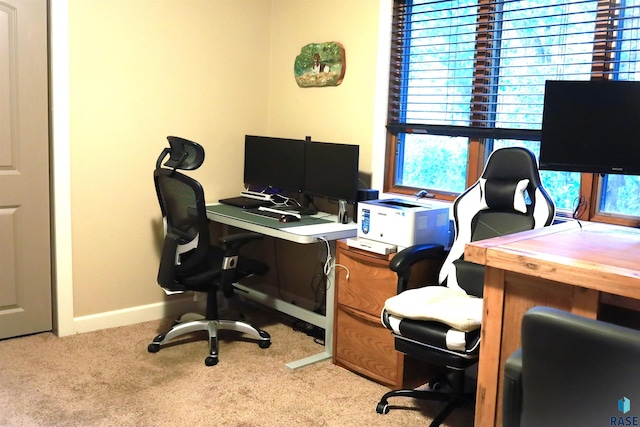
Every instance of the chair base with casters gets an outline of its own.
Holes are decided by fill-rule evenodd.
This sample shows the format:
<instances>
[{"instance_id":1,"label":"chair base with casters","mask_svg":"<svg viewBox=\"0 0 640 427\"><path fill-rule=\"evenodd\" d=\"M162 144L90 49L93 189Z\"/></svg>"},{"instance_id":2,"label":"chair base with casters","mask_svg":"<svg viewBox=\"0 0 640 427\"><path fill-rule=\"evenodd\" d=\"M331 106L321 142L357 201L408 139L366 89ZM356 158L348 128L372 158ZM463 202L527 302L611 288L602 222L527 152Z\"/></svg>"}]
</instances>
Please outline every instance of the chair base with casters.
<instances>
[{"instance_id":1,"label":"chair base with casters","mask_svg":"<svg viewBox=\"0 0 640 427\"><path fill-rule=\"evenodd\" d=\"M388 399L398 397L410 397L416 399L443 402L447 403L436 415L429 426L434 427L439 426L455 409L474 402L475 390L467 391L465 387L465 371L477 363L479 352L480 326L464 328L466 332L459 330L445 323L407 318L401 318L389 311L392 307L387 300L381 318L383 325L392 331L395 349L404 354L426 362L440 369L444 372L429 381L427 389L404 389L391 391L384 394L376 407L376 413L387 414L390 409L404 409L404 406L391 406ZM455 301L471 300L476 309L482 309L481 300L445 287L435 285L400 292L398 298L404 307L406 301L423 301L424 294L438 295L447 306ZM402 288L406 279L405 261L410 263L416 254L421 253L418 258L436 257L444 250L441 246L426 244L399 254L390 268L398 273ZM482 281L485 272L472 264L458 264L458 276ZM449 312L464 312L464 318L469 314L464 310L456 310L450 307ZM455 316L449 313L453 321Z\"/></svg>"},{"instance_id":2,"label":"chair base with casters","mask_svg":"<svg viewBox=\"0 0 640 427\"><path fill-rule=\"evenodd\" d=\"M442 375L431 380L427 385L428 389L403 389L390 391L383 395L376 407L376 412L380 414L387 414L392 408L401 408L389 404L389 399L397 397L406 397L423 400L446 402L446 406L437 414L430 425L432 427L439 426L451 413L455 409L467 404L474 402L474 392L465 393L465 370L452 370L449 376Z\"/></svg>"},{"instance_id":3,"label":"chair base with casters","mask_svg":"<svg viewBox=\"0 0 640 427\"><path fill-rule=\"evenodd\" d=\"M195 313L188 313L181 316L174 324L170 330L155 337L152 343L148 344L148 352L153 353L158 352L163 344L183 335L201 331L207 331L209 343L209 354L204 361L207 366L215 366L218 362L218 330L227 330L234 331L246 334L250 338L256 340L259 347L265 349L270 347L271 343L270 335L265 331L258 328L246 322L237 320L222 320L218 319L217 308L217 297L215 292L209 292L207 295L207 315L203 316Z\"/></svg>"},{"instance_id":4,"label":"chair base with casters","mask_svg":"<svg viewBox=\"0 0 640 427\"><path fill-rule=\"evenodd\" d=\"M244 322L227 320L194 320L183 323L178 323L170 329L167 333L156 336L153 341L148 347L148 351L154 353L159 351L161 345L173 339L182 335L200 331L208 331L210 351L205 360L206 366L215 366L218 362L218 343L217 332L220 330L231 330L247 334L252 338L258 340L258 344L260 348L268 348L271 344L270 335L266 332Z\"/></svg>"},{"instance_id":5,"label":"chair base with casters","mask_svg":"<svg viewBox=\"0 0 640 427\"><path fill-rule=\"evenodd\" d=\"M435 417L429 427L437 427L457 408L474 402L475 391L467 392L465 388L465 369L477 363L477 353L473 352L465 357L459 354L442 354L436 359L441 365L447 367L445 371L428 382L426 389L402 389L390 391L384 394L376 406L376 412L380 414L388 414L391 409L403 409L404 407L389 404L389 399L397 397L406 397L429 401L446 402L445 406ZM428 345L394 334L395 340L395 346L398 351L415 356L431 351Z\"/></svg>"}]
</instances>

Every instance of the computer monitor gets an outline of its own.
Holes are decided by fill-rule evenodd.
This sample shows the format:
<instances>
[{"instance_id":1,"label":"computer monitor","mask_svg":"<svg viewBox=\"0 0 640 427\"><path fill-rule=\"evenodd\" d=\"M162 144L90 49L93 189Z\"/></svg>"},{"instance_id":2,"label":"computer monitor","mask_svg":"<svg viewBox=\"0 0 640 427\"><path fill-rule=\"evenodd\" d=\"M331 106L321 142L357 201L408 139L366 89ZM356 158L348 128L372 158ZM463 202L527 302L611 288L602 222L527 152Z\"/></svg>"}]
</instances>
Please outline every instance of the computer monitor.
<instances>
[{"instance_id":1,"label":"computer monitor","mask_svg":"<svg viewBox=\"0 0 640 427\"><path fill-rule=\"evenodd\" d=\"M540 169L607 174L623 174L640 175L640 81L546 81L540 150Z\"/></svg>"},{"instance_id":2,"label":"computer monitor","mask_svg":"<svg viewBox=\"0 0 640 427\"><path fill-rule=\"evenodd\" d=\"M305 158L305 141L292 139L245 135L244 181L245 185L257 191L272 190L277 192L281 190L298 193L302 192L305 182L304 166Z\"/></svg>"},{"instance_id":3,"label":"computer monitor","mask_svg":"<svg viewBox=\"0 0 640 427\"><path fill-rule=\"evenodd\" d=\"M350 203L356 203L358 194L359 150L359 145L316 142L307 142L305 153L305 175L304 194L322 197L332 200L344 200Z\"/></svg>"}]
</instances>

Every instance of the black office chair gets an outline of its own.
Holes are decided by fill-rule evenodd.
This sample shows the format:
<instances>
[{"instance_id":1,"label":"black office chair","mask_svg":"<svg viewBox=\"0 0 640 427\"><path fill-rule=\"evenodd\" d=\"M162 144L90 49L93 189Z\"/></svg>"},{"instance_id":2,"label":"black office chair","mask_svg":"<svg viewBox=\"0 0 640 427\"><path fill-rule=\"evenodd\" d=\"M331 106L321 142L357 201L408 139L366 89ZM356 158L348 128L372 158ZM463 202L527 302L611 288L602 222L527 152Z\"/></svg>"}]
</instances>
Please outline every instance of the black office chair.
<instances>
[{"instance_id":1,"label":"black office chair","mask_svg":"<svg viewBox=\"0 0 640 427\"><path fill-rule=\"evenodd\" d=\"M375 408L378 413L385 414L392 408L387 399L401 396L449 402L434 419L431 426L438 426L455 407L473 399L473 394L465 393L465 369L478 362L484 279L484 266L463 261L464 245L469 242L551 225L555 214L555 206L541 183L535 155L525 147L500 148L491 154L480 179L456 199L452 208L455 230L455 238L448 255L442 245L428 244L413 246L399 252L390 262L390 268L398 274L398 295L387 300L381 315L383 324L392 331L398 351L444 369L446 374L432 379L426 389L409 389L390 391L383 396ZM445 259L439 274L439 286L426 286L415 289L407 289L411 265L423 259Z\"/></svg>"},{"instance_id":2,"label":"black office chair","mask_svg":"<svg viewBox=\"0 0 640 427\"><path fill-rule=\"evenodd\" d=\"M506 360L503 402L503 427L561 426L638 425L636 405L640 397L640 371L637 364L640 359L640 331L584 317L549 307L533 307L524 314L522 325L522 346Z\"/></svg>"},{"instance_id":3,"label":"black office chair","mask_svg":"<svg viewBox=\"0 0 640 427\"><path fill-rule=\"evenodd\" d=\"M207 292L206 315L189 314L183 315L168 332L157 336L148 347L148 351L154 353L160 350L160 346L179 336L198 331L208 331L210 351L205 363L210 366L218 364L218 344L217 331L222 329L241 332L255 339L261 348L267 348L271 345L270 334L247 323L234 320L220 320L218 314L217 290L221 288L225 297L230 298L234 293L233 284L244 277L255 274L265 274L269 269L263 264L239 255L240 248L246 243L261 238L260 234L244 233L221 237L219 246L211 245L203 188L197 181L175 170L195 170L204 162L204 150L199 144L182 138L168 136L170 148L165 148L158 159L154 173L155 186L165 225L165 233L158 275L158 284L168 291L190 291ZM162 168L162 162L168 155L169 158Z\"/></svg>"}]
</instances>

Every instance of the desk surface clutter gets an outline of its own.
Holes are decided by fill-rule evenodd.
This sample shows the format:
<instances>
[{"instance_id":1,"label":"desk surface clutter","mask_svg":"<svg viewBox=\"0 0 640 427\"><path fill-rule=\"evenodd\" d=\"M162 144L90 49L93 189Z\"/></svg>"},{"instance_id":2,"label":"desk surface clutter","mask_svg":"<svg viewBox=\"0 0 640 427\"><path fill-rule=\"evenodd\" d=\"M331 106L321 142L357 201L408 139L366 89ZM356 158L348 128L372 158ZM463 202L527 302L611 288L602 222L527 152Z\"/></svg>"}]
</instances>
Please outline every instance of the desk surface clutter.
<instances>
[{"instance_id":1,"label":"desk surface clutter","mask_svg":"<svg viewBox=\"0 0 640 427\"><path fill-rule=\"evenodd\" d=\"M334 222L327 218L323 218L323 216L331 217L329 214L320 214L316 216L302 216L300 221L284 223L271 218L255 215L246 210L233 206L221 204L207 205L207 210L218 214L262 225L263 226L275 228L281 228L298 227L304 225L314 225Z\"/></svg>"}]
</instances>

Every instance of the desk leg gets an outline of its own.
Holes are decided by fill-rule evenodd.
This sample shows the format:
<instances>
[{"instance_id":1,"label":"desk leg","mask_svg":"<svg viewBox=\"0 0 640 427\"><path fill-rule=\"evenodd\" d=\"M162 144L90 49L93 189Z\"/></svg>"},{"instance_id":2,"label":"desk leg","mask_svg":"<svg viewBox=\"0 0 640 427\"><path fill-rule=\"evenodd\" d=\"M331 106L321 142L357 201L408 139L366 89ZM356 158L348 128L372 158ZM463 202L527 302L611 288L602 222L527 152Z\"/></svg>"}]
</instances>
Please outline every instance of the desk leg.
<instances>
[{"instance_id":1,"label":"desk leg","mask_svg":"<svg viewBox=\"0 0 640 427\"><path fill-rule=\"evenodd\" d=\"M291 369L295 369L333 358L332 357L335 308L335 268L331 268L327 277L327 284L325 308L325 316L322 316L322 324L312 322L308 320L307 321L316 325L324 328L325 332L325 341L324 346L325 350L321 353L304 358L297 361L290 362L284 365ZM335 240L330 243L331 256L334 261L336 256L335 245Z\"/></svg>"},{"instance_id":2,"label":"desk leg","mask_svg":"<svg viewBox=\"0 0 640 427\"><path fill-rule=\"evenodd\" d=\"M335 270L333 267L328 274L327 281L326 301L325 306L326 308L324 316L296 305L291 304L278 298L241 284L234 285L238 290L242 292L243 297L249 299L276 310L324 329L325 335L324 351L320 353L295 361L285 364L291 369L296 369L332 358L334 325L335 285ZM330 249L332 253L332 259L335 259L335 242L330 242Z\"/></svg>"},{"instance_id":3,"label":"desk leg","mask_svg":"<svg viewBox=\"0 0 640 427\"><path fill-rule=\"evenodd\" d=\"M503 324L504 296L505 282L505 271L487 267L485 267L485 281L483 295L483 317L481 333L481 341L479 359L475 417L475 426L495 426L497 421L496 416L497 406L501 345L501 339Z\"/></svg>"},{"instance_id":4,"label":"desk leg","mask_svg":"<svg viewBox=\"0 0 640 427\"><path fill-rule=\"evenodd\" d=\"M598 291L571 285L489 267L485 267L485 283L483 299L483 310L482 337L479 360L475 422L475 426L498 427L502 426L502 398L505 362L512 352L521 346L521 325L524 314L532 307L541 305L553 307L591 318L597 318L599 295Z\"/></svg>"}]
</instances>

